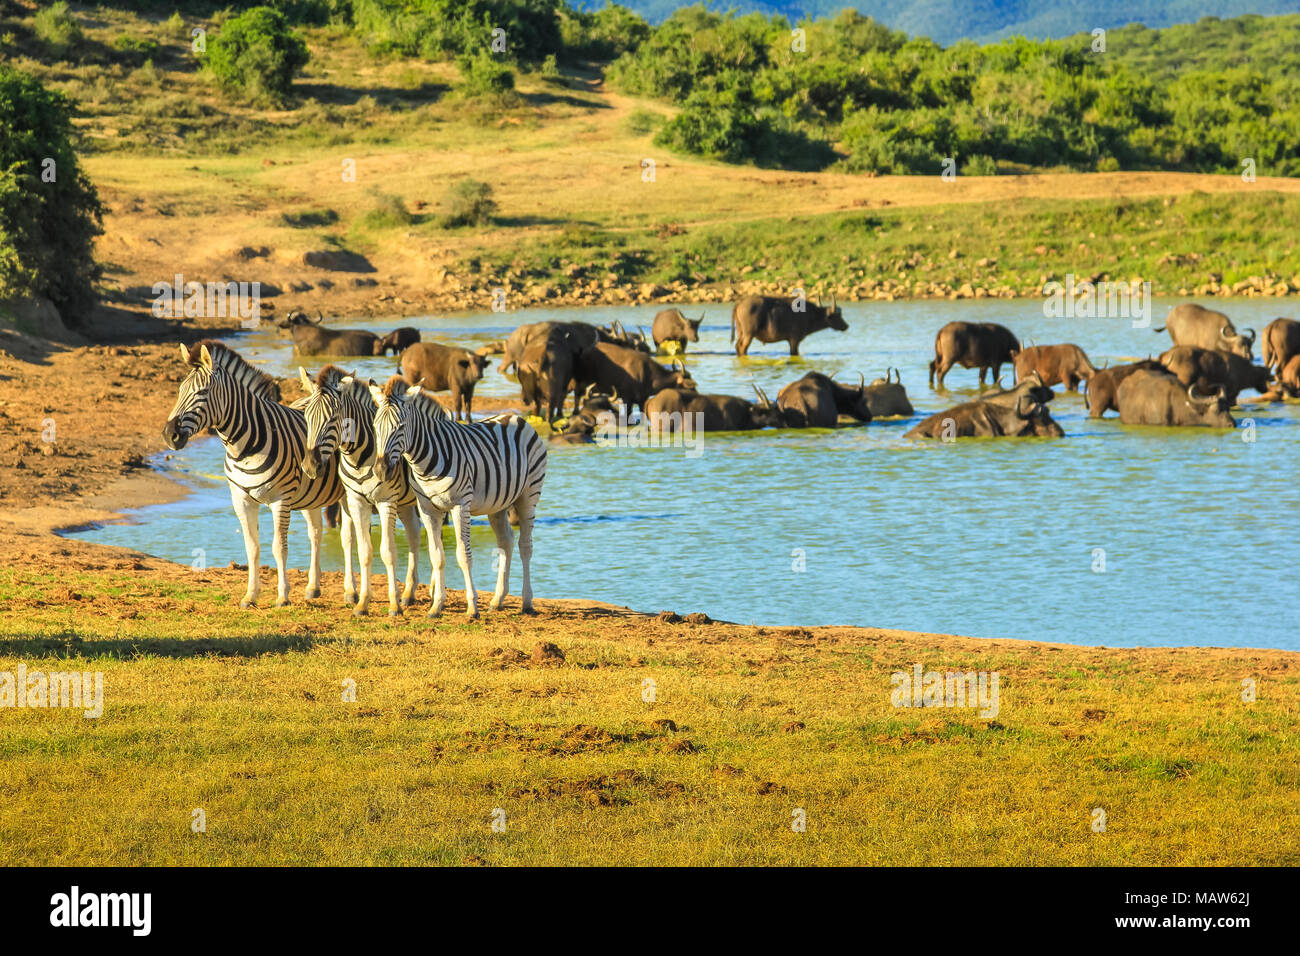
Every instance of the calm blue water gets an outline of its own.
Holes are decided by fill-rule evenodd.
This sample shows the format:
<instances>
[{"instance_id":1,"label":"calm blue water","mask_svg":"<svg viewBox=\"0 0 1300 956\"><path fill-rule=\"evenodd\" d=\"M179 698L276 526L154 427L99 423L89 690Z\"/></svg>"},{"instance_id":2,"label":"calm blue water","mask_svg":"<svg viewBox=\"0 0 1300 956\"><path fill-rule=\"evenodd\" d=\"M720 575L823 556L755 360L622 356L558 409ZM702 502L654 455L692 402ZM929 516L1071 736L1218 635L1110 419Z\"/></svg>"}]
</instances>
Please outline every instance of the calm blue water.
<instances>
[{"instance_id":1,"label":"calm blue water","mask_svg":"<svg viewBox=\"0 0 1300 956\"><path fill-rule=\"evenodd\" d=\"M1295 477L1300 405L1272 405L1233 414L1256 420L1256 442L1243 442L1243 432L1133 428L1088 420L1081 397L1058 395L1052 410L1068 436L1060 440L913 442L901 438L912 422L890 421L831 432L774 431L707 438L698 458L678 448L554 447L535 537L534 582L539 597L588 597L644 610L703 611L718 619L769 624L844 624L1098 645L1215 645L1299 649L1300 488ZM772 394L810 369L882 375L886 365L899 367L919 418L975 395L976 371L958 369L949 374L950 395L936 395L925 384L935 331L947 320L998 321L1040 344L1076 341L1098 365L1161 352L1169 339L1124 319L1047 319L1037 301L863 303L845 306L849 333L821 332L804 342L802 359L790 360L779 345L757 346L746 361L729 350L729 307L708 304L701 340L686 357L703 390L752 396L751 381ZM195 492L183 501L130 513L128 522L88 530L80 536L189 563L199 547L210 565L245 559L224 478L220 441L208 438L156 465L190 483ZM429 339L472 347L504 336L518 324L550 317L649 324L656 307L603 307L335 324L380 330L414 324ZM253 361L280 375L297 374L288 340L271 327L229 340ZM1277 314L1278 303L1243 299L1222 306L1238 323L1260 329ZM478 586L489 588L491 534L485 523L476 528ZM476 394L518 397L518 386L499 374L495 360ZM340 363L383 381L396 367L392 357ZM308 550L302 519L295 515L289 560L303 568ZM327 533L327 567L342 566L337 529ZM270 520L263 512L263 561L270 562ZM448 584L459 588L460 572L449 555ZM1160 325L1171 302L1154 309L1152 325ZM1104 549L1105 572L1096 573L1096 549Z\"/></svg>"}]
</instances>

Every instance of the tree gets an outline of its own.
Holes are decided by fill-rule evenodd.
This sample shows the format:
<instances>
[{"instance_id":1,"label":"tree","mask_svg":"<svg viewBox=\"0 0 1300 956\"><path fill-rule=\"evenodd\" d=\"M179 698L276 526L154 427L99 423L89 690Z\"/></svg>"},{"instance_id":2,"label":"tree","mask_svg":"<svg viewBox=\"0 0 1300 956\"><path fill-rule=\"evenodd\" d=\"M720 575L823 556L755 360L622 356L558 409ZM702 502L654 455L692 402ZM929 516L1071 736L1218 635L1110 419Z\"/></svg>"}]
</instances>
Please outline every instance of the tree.
<instances>
[{"instance_id":1,"label":"tree","mask_svg":"<svg viewBox=\"0 0 1300 956\"><path fill-rule=\"evenodd\" d=\"M309 54L305 43L289 26L283 15L270 7L261 6L251 8L225 22L217 35L208 41L203 62L221 87L229 92L243 94L254 100L280 105L289 98L293 78L308 62Z\"/></svg>"}]
</instances>

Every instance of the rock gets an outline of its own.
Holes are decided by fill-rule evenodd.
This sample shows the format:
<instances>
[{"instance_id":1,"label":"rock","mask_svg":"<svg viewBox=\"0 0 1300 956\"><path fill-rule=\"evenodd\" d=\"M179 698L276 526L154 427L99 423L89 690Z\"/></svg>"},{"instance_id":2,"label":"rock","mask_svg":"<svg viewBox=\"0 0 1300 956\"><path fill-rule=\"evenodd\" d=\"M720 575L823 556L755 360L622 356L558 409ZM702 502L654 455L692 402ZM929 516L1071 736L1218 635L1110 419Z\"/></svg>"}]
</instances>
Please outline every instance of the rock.
<instances>
[{"instance_id":1,"label":"rock","mask_svg":"<svg viewBox=\"0 0 1300 956\"><path fill-rule=\"evenodd\" d=\"M304 253L302 260L304 265L330 271L371 273L377 271L364 256L352 252L340 250L323 250Z\"/></svg>"}]
</instances>

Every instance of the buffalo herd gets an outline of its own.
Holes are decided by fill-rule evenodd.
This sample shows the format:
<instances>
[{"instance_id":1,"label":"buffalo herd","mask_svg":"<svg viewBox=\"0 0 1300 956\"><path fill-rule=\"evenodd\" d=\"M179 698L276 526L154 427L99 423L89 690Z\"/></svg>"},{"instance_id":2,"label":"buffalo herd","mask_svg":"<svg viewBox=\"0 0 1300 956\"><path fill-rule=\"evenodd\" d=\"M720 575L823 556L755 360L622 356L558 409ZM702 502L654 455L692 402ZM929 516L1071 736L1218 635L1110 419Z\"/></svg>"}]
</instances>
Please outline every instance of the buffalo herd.
<instances>
[{"instance_id":1,"label":"buffalo herd","mask_svg":"<svg viewBox=\"0 0 1300 956\"><path fill-rule=\"evenodd\" d=\"M655 315L649 336L616 323L602 327L578 321L543 321L520 326L504 340L477 350L421 341L418 330L402 327L382 337L358 330L331 330L295 311L282 322L302 354L397 355L402 379L435 391L450 391L455 417L470 420L474 388L489 364L487 354L500 355L500 372L516 376L525 407L552 424L552 442L591 443L603 416L640 415L678 427L689 420L708 432L774 428L835 428L839 423L914 416L914 410L895 368L868 384L860 373L854 385L814 370L781 388L774 401L756 385L755 400L702 392L682 359L690 343L698 343L703 314L693 319L674 307ZM980 396L925 418L905 434L913 438L1026 436L1059 437L1064 433L1047 408L1057 386L1083 393L1091 418L1113 410L1124 424L1232 428L1236 424L1229 411L1243 391L1252 390L1275 399L1300 397L1300 322L1280 317L1268 325L1263 336L1263 365L1254 364L1255 330L1238 331L1225 314L1196 305L1176 305L1158 332L1168 331L1173 345L1157 357L1099 369L1076 344L1038 345L1021 341L1010 329L995 323L949 322L938 331L929 368L930 386L943 390L945 377L954 367L979 370ZM824 330L848 330L838 303L750 295L734 303L730 335L738 356L745 356L753 342L786 342L793 357L806 336ZM1016 385L1004 388L1000 381L1003 365L1013 368Z\"/></svg>"}]
</instances>

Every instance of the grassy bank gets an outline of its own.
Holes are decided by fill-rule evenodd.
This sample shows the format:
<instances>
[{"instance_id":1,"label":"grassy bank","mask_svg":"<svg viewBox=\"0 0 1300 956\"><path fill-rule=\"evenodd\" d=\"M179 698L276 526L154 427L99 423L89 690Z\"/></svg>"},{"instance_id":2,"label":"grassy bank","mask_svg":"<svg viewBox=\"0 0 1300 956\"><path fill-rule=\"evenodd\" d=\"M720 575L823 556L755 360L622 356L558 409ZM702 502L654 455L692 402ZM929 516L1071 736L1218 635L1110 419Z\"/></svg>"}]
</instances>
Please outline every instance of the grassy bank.
<instances>
[{"instance_id":1,"label":"grassy bank","mask_svg":"<svg viewBox=\"0 0 1300 956\"><path fill-rule=\"evenodd\" d=\"M879 630L758 628L641 617L601 606L545 603L535 620L507 611L470 625L457 618L353 621L333 600L339 578L327 577L328 601L281 611L238 611L239 571L195 571L102 548L101 570L0 571L0 669L103 671L106 704L99 720L59 710L0 710L1 863L120 864L337 863L931 863L1162 864L1300 864L1293 822L1300 809L1300 774L1294 762L1300 655L1272 651L1122 650L968 640ZM928 669L1000 672L1000 712L990 720L961 709L897 709L891 706L891 674L920 662ZM1240 699L1245 677L1259 684L1255 703ZM542 641L557 644L563 660L533 652ZM790 828L796 808L806 811L806 833ZM1091 829L1096 807L1106 811L1105 833ZM206 833L190 829L197 808L206 813ZM340 699L347 680L356 681L356 702ZM497 808L505 812L505 833L490 829ZM655 683L654 703L642 699L647 679Z\"/></svg>"}]
</instances>

